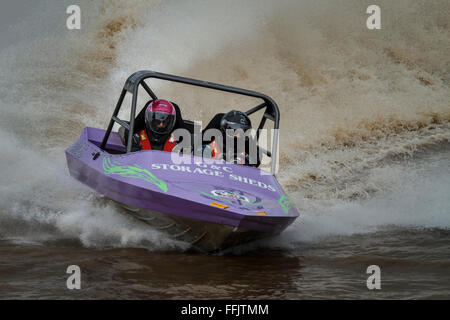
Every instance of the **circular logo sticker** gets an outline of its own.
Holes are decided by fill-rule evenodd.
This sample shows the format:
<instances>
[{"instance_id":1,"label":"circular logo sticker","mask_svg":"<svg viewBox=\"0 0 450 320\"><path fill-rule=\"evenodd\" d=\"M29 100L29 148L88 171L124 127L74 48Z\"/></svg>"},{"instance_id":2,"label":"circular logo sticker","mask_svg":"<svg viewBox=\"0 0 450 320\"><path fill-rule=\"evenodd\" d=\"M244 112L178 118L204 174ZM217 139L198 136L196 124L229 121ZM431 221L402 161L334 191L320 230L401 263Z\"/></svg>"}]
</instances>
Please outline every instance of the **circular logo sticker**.
<instances>
[{"instance_id":1,"label":"circular logo sticker","mask_svg":"<svg viewBox=\"0 0 450 320\"><path fill-rule=\"evenodd\" d=\"M212 190L211 193L216 196L225 198L229 198L245 202L250 202L248 198L247 197L243 195L233 191L223 190Z\"/></svg>"}]
</instances>

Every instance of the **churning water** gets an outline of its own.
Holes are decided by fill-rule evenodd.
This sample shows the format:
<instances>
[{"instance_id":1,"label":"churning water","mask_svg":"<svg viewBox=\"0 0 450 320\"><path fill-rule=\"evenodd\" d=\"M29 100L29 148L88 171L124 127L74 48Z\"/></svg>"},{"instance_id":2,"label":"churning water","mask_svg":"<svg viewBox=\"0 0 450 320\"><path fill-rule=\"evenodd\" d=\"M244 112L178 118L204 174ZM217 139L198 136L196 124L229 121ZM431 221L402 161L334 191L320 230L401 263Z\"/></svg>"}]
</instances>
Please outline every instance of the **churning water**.
<instances>
[{"instance_id":1,"label":"churning water","mask_svg":"<svg viewBox=\"0 0 450 320\"><path fill-rule=\"evenodd\" d=\"M81 2L82 30L67 31L65 10L71 1L45 1L34 4L23 20L1 31L0 36L9 40L0 50L0 297L181 298L450 298L450 5L448 1L376 1L382 10L382 30L367 30L365 10L370 3L353 0L337 1L110 1ZM186 246L124 215L114 205L69 176L63 151L77 139L84 126L106 127L127 75L143 68L247 88L266 93L279 103L281 115L279 180L301 212L301 217L279 237L250 244L220 256L204 256L187 252ZM242 102L229 95L211 93L162 82L153 83L156 93L180 104L184 118L207 121L217 112L240 107ZM78 263L85 275L84 289L75 293L65 289L65 268ZM382 271L382 289L376 292L366 289L366 266L378 264Z\"/></svg>"}]
</instances>

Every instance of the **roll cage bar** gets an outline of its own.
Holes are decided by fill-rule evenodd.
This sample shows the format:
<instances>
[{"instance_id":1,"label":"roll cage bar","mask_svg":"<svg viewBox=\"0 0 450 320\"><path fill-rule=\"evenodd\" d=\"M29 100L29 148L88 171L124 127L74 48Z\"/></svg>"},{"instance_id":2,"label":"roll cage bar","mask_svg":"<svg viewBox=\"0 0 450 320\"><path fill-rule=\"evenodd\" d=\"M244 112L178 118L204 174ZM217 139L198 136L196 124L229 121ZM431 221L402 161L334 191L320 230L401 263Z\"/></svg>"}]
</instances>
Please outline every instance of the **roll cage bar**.
<instances>
[{"instance_id":1,"label":"roll cage bar","mask_svg":"<svg viewBox=\"0 0 450 320\"><path fill-rule=\"evenodd\" d=\"M271 152L263 150L268 156L272 158L271 171L274 175L276 167L276 156L277 150L279 122L280 115L278 107L274 100L263 94L253 91L209 82L151 71L137 71L127 79L120 96L106 131L100 148L104 150L108 140L114 124L117 123L128 130L127 149L127 153L131 152L132 144L132 136L134 132L134 125L136 114L136 108L139 86L141 85L154 101L158 98L144 80L150 78L155 78L163 80L187 84L236 94L263 99L263 103L256 106L245 112L248 116L264 108L264 113L260 121L257 131L257 141L258 143L260 130L263 128L267 119L274 121L274 133ZM132 93L132 101L130 117L130 121L128 122L118 118L118 114L122 105L124 99L127 92Z\"/></svg>"}]
</instances>

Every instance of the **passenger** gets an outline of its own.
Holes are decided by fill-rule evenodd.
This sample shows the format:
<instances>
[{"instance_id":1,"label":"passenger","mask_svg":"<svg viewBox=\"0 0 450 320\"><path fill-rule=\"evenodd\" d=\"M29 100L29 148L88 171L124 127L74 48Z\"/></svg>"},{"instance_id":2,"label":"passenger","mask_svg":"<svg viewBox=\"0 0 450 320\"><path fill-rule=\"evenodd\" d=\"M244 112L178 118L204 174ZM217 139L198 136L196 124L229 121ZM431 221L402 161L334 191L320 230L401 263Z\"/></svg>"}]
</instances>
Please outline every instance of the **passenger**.
<instances>
[{"instance_id":1,"label":"passenger","mask_svg":"<svg viewBox=\"0 0 450 320\"><path fill-rule=\"evenodd\" d=\"M259 149L256 149L258 153L255 159L250 159L250 143L257 143L253 139L249 139L249 136L243 136L248 130L252 128L250 118L243 112L234 110L224 114L217 114L204 131L205 133L207 129L216 128L220 129L223 138L222 149L220 148L220 144L213 138L211 142L208 141L204 146L203 151L206 149L210 152L212 158L217 159L220 157L226 160L229 159L236 163L254 166L259 166L260 162ZM239 143L238 142L239 139L244 139L245 146L243 150L238 150ZM234 139L234 148L227 148L227 139Z\"/></svg>"}]
</instances>

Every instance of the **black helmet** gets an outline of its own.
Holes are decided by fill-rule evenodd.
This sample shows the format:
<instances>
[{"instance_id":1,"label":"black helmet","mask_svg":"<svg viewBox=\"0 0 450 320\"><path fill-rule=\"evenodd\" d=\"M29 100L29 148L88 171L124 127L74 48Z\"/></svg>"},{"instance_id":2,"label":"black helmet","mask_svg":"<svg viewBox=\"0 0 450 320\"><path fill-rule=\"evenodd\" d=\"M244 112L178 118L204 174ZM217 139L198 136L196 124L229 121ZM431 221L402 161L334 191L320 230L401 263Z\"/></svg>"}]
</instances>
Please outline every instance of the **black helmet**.
<instances>
[{"instance_id":1,"label":"black helmet","mask_svg":"<svg viewBox=\"0 0 450 320\"><path fill-rule=\"evenodd\" d=\"M251 129L251 122L249 118L244 112L234 110L225 114L222 118L220 124L220 129L223 133L225 136L227 133L227 129L237 130L238 129L242 129L244 133L245 132L249 129Z\"/></svg>"}]
</instances>

